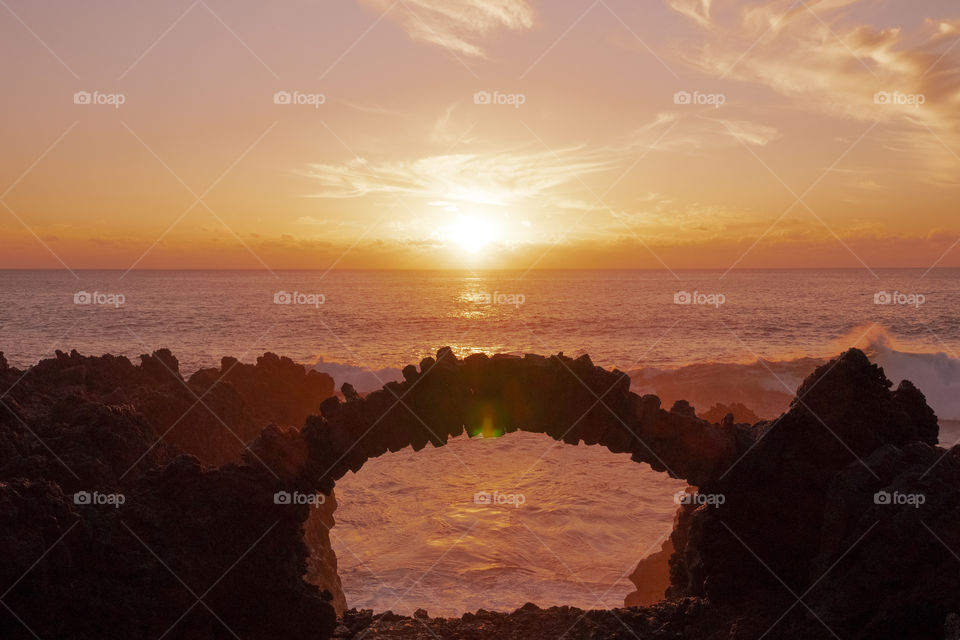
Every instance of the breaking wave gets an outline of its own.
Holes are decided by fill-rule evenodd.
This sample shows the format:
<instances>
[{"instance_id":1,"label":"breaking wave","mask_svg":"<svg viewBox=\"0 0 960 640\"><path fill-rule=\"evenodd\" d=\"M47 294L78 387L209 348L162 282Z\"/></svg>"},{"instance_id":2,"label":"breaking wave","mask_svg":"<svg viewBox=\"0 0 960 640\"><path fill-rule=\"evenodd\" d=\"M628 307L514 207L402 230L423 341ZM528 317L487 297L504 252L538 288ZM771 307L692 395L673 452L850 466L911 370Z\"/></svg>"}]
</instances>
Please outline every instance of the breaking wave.
<instances>
[{"instance_id":1,"label":"breaking wave","mask_svg":"<svg viewBox=\"0 0 960 640\"><path fill-rule=\"evenodd\" d=\"M775 418L787 409L800 383L817 367L852 345L863 349L873 362L881 366L895 385L907 378L923 392L941 420L960 421L960 358L944 352L917 352L899 343L890 330L878 325L868 330L858 328L824 348L823 353L815 355L790 355L776 359L763 359L742 363L720 362L699 362L676 367L641 367L628 371L634 392L657 394L667 409L678 399L688 400L701 414L720 402L725 405L741 402L763 420ZM338 389L346 381L363 393L379 389L387 382L402 379L401 367L373 368L329 360L321 355L309 367L333 376Z\"/></svg>"}]
</instances>

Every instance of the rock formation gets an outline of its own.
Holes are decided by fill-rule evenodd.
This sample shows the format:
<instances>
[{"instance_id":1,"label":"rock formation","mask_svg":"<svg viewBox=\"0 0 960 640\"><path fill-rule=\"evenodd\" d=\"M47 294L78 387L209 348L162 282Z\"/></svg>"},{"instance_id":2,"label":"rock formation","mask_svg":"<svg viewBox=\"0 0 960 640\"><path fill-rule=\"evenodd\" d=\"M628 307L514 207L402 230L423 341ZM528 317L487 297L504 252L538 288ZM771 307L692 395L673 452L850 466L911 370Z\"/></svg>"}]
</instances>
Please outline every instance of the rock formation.
<instances>
[{"instance_id":1,"label":"rock formation","mask_svg":"<svg viewBox=\"0 0 960 640\"><path fill-rule=\"evenodd\" d=\"M743 606L759 611L783 611L804 597L767 637L795 637L801 627L811 634L870 638L941 637L945 617L960 608L960 565L950 549L960 549L960 518L949 514L949 505L960 504L960 470L956 448L949 453L937 447L937 419L917 389L906 380L894 391L882 371L855 348L815 371L800 387L789 411L776 420L753 426L754 437L728 472L700 486L700 494L725 496L723 505L686 505L671 539L676 550L672 559L670 597L701 596L718 605ZM879 492L925 496L923 505L884 503Z\"/></svg>"},{"instance_id":2,"label":"rock formation","mask_svg":"<svg viewBox=\"0 0 960 640\"><path fill-rule=\"evenodd\" d=\"M345 387L340 402L328 381L271 354L248 366L225 358L219 370L203 370L184 382L172 353L160 350L134 366L124 358L58 354L25 372L10 368L0 354L0 425L0 582L6 590L0 615L0 638L59 637L282 638L376 637L497 637L567 627L569 637L709 638L944 638L960 609L960 453L937 447L938 424L920 392L907 381L893 389L881 370L855 349L820 367L802 384L788 411L775 420L741 425L725 415L717 424L698 418L691 404L677 400L667 412L656 396L632 394L626 374L594 367L588 357L474 355L460 360L447 348L402 371L405 379L362 397ZM455 621L349 611L337 626L334 608L345 607L332 576L336 561L327 538L336 479L386 451L441 445L460 433L493 435L517 429L546 433L559 441L602 445L691 483L697 490L679 507L673 533L659 554L639 564L637 604L648 602L668 581L667 600L644 607L602 612L528 606L508 615L480 611ZM317 491L332 496L317 508Z\"/></svg>"},{"instance_id":3,"label":"rock formation","mask_svg":"<svg viewBox=\"0 0 960 640\"><path fill-rule=\"evenodd\" d=\"M186 382L180 377L176 360L166 349L141 358L139 367L120 357L92 358L60 353L23 372L0 360L0 498L0 584L6 592L0 612L0 638L83 638L124 637L213 638L254 637L312 638L333 632L333 596L302 580L310 557L302 531L309 507L275 504L275 486L254 469L224 463L239 462L245 439L254 439L269 421L301 421L332 392L332 380L267 354L254 365L240 365L241 376ZM303 627L298 616L313 618L312 627ZM331 586L339 588L334 566Z\"/></svg>"},{"instance_id":4,"label":"rock formation","mask_svg":"<svg viewBox=\"0 0 960 640\"><path fill-rule=\"evenodd\" d=\"M447 347L434 358L423 359L419 369L406 367L403 382L392 382L362 398L346 394L346 403L332 397L321 406L321 416L311 416L299 434L305 439L310 460L293 481L300 486L328 492L347 471L358 471L367 459L410 446L417 451L429 443L439 447L465 430L470 436L522 430L547 434L568 443L601 444L616 453L630 452L633 459L697 485L711 481L734 461L739 441L749 436L749 425L711 424L696 417L692 411L664 410L655 396L639 396L629 391L629 379L624 373L595 367L587 356L573 359L562 356L488 356L478 353L459 361ZM302 446L288 439L274 438L268 443L264 438L253 448L258 456L246 455L245 460L254 467L261 463L256 458L281 460L287 454L269 449L274 445L291 451Z\"/></svg>"}]
</instances>

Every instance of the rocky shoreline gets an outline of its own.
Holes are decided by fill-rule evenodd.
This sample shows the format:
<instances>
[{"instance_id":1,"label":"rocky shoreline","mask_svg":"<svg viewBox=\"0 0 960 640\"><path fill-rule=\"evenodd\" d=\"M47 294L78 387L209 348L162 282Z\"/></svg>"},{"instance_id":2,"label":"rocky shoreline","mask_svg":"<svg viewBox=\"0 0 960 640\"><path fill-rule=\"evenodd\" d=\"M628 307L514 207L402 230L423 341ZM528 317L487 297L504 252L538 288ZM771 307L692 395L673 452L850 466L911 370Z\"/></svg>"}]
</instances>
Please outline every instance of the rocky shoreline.
<instances>
[{"instance_id":1,"label":"rocky shoreline","mask_svg":"<svg viewBox=\"0 0 960 640\"><path fill-rule=\"evenodd\" d=\"M664 410L656 396L631 393L627 375L593 366L588 357L474 355L460 360L448 349L403 370L404 380L362 397L346 384L335 397L331 378L269 353L250 366L225 357L220 367L182 377L175 357L166 349L142 357L137 365L122 357L60 353L24 371L0 363L0 493L0 583L6 591L0 611L0 636L7 638L360 638L754 638L943 638L951 635L960 600L960 450L937 447L938 423L921 392L906 380L894 390L880 368L855 349L820 367L802 384L788 411L775 420L738 424L732 412L715 421L703 420L686 401ZM661 552L641 562L631 578L639 588L632 607L606 611L528 605L510 613L479 612L451 620L347 610L328 537L336 479L387 451L443 445L450 437L487 429L541 431L562 442L600 444L697 486L678 512L673 533Z\"/></svg>"},{"instance_id":2,"label":"rocky shoreline","mask_svg":"<svg viewBox=\"0 0 960 640\"><path fill-rule=\"evenodd\" d=\"M647 608L630 608L586 611L570 606L556 606L543 609L530 602L510 613L481 610L455 618L431 618L426 610L420 609L412 616L400 616L389 612L374 614L372 610L349 610L339 621L333 637L340 639L424 640L430 638L477 640L492 638L514 639L547 638L563 638L571 640L656 639L677 638L677 619L686 618L683 638L728 638L730 633L719 630L723 623L705 602L697 599L688 598Z\"/></svg>"}]
</instances>

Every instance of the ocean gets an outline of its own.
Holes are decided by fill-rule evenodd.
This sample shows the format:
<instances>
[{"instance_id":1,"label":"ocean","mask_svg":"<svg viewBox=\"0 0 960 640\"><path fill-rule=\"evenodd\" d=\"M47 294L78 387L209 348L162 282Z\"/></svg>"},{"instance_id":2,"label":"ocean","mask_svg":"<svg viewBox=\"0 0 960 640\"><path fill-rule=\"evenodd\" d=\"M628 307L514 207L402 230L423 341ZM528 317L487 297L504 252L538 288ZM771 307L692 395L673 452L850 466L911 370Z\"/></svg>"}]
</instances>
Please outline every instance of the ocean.
<instances>
[{"instance_id":1,"label":"ocean","mask_svg":"<svg viewBox=\"0 0 960 640\"><path fill-rule=\"evenodd\" d=\"M861 346L895 383L907 377L920 387L941 419L943 443L954 444L960 431L960 270L855 270L631 271L434 272L374 271L131 271L0 271L0 349L12 366L26 367L58 349L135 357L165 346L175 353L185 376L229 354L249 362L267 350L284 355L366 392L400 376L400 368L449 345L460 355L476 352L589 354L596 364L629 372L636 392L657 392L667 404L682 396L703 412L718 402L741 402L760 418L772 418L784 410L797 385L814 367L850 346ZM619 606L632 587L627 577L641 557L657 549L669 531L681 483L600 448L557 444L540 434L514 433L495 440L456 439L444 448L386 454L339 482L337 521L332 537L349 606L407 613L422 605L433 615L456 615L478 608L510 610L530 600L541 606L568 604L588 609ZM502 496L502 503L477 504L476 493Z\"/></svg>"}]
</instances>

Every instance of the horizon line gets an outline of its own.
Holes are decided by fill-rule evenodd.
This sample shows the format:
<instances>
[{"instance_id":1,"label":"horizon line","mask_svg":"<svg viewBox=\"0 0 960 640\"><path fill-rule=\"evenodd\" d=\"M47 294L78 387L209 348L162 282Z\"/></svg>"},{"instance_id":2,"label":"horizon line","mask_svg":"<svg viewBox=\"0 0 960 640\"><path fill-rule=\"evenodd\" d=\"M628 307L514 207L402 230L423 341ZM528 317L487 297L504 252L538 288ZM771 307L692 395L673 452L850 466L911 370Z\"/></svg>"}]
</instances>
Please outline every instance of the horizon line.
<instances>
[{"instance_id":1,"label":"horizon line","mask_svg":"<svg viewBox=\"0 0 960 640\"><path fill-rule=\"evenodd\" d=\"M484 268L397 268L383 267L361 268L278 268L274 269L254 268L201 267L195 268L142 268L130 269L111 267L66 268L62 267L0 267L0 272L37 271L56 272L90 272L94 271L111 272L254 272L304 272L308 271L323 272L474 272L588 272L592 271L617 272L629 271L656 272L727 271L731 273L742 271L866 271L865 266L819 266L817 267L744 267L731 270L724 267L691 267L666 269L662 267L629 267L537 268L533 269L488 267ZM924 270L935 271L960 269L960 266L879 266L870 269L887 271L896 270Z\"/></svg>"}]
</instances>

